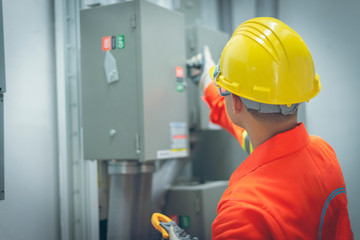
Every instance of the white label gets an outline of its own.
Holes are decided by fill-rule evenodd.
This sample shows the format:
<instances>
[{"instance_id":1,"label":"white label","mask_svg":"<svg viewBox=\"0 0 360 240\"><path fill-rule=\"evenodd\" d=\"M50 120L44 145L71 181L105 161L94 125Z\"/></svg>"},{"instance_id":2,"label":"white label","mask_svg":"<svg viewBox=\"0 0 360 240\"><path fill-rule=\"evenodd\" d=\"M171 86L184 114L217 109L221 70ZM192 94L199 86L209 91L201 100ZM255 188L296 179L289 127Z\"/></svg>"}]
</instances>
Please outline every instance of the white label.
<instances>
[{"instance_id":1,"label":"white label","mask_svg":"<svg viewBox=\"0 0 360 240\"><path fill-rule=\"evenodd\" d=\"M184 149L180 150L161 150L157 151L157 159L170 159L183 157L187 157L187 149Z\"/></svg>"},{"instance_id":2,"label":"white label","mask_svg":"<svg viewBox=\"0 0 360 240\"><path fill-rule=\"evenodd\" d=\"M171 122L170 125L170 148L174 150L175 149L179 150L184 149L187 147L187 128L186 123L182 122Z\"/></svg>"}]
</instances>

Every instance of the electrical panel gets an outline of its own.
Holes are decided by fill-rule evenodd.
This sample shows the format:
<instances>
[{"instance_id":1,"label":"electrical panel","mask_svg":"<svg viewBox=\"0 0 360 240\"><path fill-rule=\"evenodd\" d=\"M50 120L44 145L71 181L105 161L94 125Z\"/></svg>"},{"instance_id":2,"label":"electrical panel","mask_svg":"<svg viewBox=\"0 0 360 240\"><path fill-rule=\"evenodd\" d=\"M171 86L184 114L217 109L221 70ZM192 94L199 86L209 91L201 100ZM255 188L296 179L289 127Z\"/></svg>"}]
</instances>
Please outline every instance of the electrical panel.
<instances>
[{"instance_id":1,"label":"electrical panel","mask_svg":"<svg viewBox=\"0 0 360 240\"><path fill-rule=\"evenodd\" d=\"M5 92L6 88L5 90L5 67L4 48L4 44L3 19L2 0L0 0L0 93L1 93Z\"/></svg>"},{"instance_id":2,"label":"electrical panel","mask_svg":"<svg viewBox=\"0 0 360 240\"><path fill-rule=\"evenodd\" d=\"M229 35L225 33L212 29L202 25L195 25L186 27L186 55L187 59L189 59L197 54L202 52L206 44L209 47L212 57L215 63L220 59L221 53L224 47L229 39ZM189 108L188 106L189 114L188 113L189 119L190 128L193 129L207 130L212 129L221 129L218 125L212 124L209 120L209 108L205 102L200 98L203 94L202 90L197 86L188 78L188 90Z\"/></svg>"},{"instance_id":3,"label":"electrical panel","mask_svg":"<svg viewBox=\"0 0 360 240\"><path fill-rule=\"evenodd\" d=\"M151 160L188 157L188 134L187 93L186 82L184 78L185 60L185 38L184 19L182 14L155 5L146 1L137 0L82 10L80 16L81 43L82 121L85 159L97 159L138 160L142 161Z\"/></svg>"},{"instance_id":4,"label":"electrical panel","mask_svg":"<svg viewBox=\"0 0 360 240\"><path fill-rule=\"evenodd\" d=\"M180 12L184 14L185 18L185 23L186 25L197 24L202 24L203 22L202 17L202 0L173 0L173 5L175 10Z\"/></svg>"},{"instance_id":5,"label":"electrical panel","mask_svg":"<svg viewBox=\"0 0 360 240\"><path fill-rule=\"evenodd\" d=\"M5 91L5 66L4 45L3 20L2 0L0 0L0 200L3 200L5 195L4 182L4 108L3 95Z\"/></svg>"},{"instance_id":6,"label":"electrical panel","mask_svg":"<svg viewBox=\"0 0 360 240\"><path fill-rule=\"evenodd\" d=\"M4 198L5 193L4 184L4 108L3 95L0 91L0 200L3 200Z\"/></svg>"},{"instance_id":7,"label":"electrical panel","mask_svg":"<svg viewBox=\"0 0 360 240\"><path fill-rule=\"evenodd\" d=\"M217 214L216 211L218 203L221 197L228 185L228 181L215 181L202 184L193 185L175 186L170 188L167 194L167 201L164 210L166 215L173 219L177 224L193 237L197 237L200 239L211 239L211 226Z\"/></svg>"}]
</instances>

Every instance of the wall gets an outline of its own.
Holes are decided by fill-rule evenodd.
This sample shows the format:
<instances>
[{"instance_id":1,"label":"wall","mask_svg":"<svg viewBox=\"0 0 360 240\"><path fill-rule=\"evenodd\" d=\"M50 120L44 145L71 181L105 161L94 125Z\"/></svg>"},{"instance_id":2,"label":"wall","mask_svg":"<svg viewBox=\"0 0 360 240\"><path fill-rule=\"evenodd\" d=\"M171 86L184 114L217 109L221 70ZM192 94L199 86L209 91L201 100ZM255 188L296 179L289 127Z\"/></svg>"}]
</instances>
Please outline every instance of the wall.
<instances>
[{"instance_id":1,"label":"wall","mask_svg":"<svg viewBox=\"0 0 360 240\"><path fill-rule=\"evenodd\" d=\"M232 0L232 9L231 16L232 14L233 31L235 30L238 25L247 20L256 16L256 7L255 0L250 1L248 0Z\"/></svg>"},{"instance_id":2,"label":"wall","mask_svg":"<svg viewBox=\"0 0 360 240\"><path fill-rule=\"evenodd\" d=\"M303 38L309 47L315 62L315 67L322 83L322 89L319 95L307 105L307 113L308 129L311 134L318 135L325 139L334 149L337 154L343 172L347 187L349 203L349 210L352 226L355 236L360 236L360 176L359 172L360 168L359 156L360 156L359 140L360 132L358 121L360 114L360 97L359 93L360 85L359 77L360 73L359 62L360 50L359 42L360 34L358 29L360 6L360 1L354 0L338 1L334 0L304 1L295 1L281 0L279 4L279 18L295 29Z\"/></svg>"},{"instance_id":3,"label":"wall","mask_svg":"<svg viewBox=\"0 0 360 240\"><path fill-rule=\"evenodd\" d=\"M60 234L58 204L58 174L56 156L56 126L55 87L53 9L52 1L40 0L19 0L15 1L5 0L3 4L4 18L5 54L7 89L5 96L5 200L0 202L0 240L50 239L54 240L59 239Z\"/></svg>"}]
</instances>

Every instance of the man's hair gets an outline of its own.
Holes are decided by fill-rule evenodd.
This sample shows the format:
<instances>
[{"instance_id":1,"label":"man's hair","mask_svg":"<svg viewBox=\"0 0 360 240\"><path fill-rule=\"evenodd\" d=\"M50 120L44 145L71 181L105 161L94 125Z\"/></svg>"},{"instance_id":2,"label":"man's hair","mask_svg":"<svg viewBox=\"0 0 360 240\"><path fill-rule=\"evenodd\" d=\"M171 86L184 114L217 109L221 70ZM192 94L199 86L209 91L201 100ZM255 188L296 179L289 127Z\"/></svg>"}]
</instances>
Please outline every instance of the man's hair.
<instances>
[{"instance_id":1,"label":"man's hair","mask_svg":"<svg viewBox=\"0 0 360 240\"><path fill-rule=\"evenodd\" d=\"M249 112L256 120L270 122L285 122L297 116L297 113L298 109L296 109L295 113L286 115L279 113L261 113L257 110L250 109Z\"/></svg>"}]
</instances>

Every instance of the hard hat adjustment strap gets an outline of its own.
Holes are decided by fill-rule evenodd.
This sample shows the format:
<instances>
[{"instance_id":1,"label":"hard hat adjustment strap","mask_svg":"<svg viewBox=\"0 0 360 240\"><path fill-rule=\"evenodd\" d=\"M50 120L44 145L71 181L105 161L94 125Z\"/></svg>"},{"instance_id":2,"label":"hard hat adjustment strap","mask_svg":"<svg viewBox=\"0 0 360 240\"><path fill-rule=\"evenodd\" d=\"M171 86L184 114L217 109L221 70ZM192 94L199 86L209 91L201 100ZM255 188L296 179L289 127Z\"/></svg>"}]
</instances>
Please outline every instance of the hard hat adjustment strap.
<instances>
[{"instance_id":1,"label":"hard hat adjustment strap","mask_svg":"<svg viewBox=\"0 0 360 240\"><path fill-rule=\"evenodd\" d=\"M286 105L278 105L261 103L250 100L240 97L242 101L248 110L256 110L260 112L261 113L280 113L284 115L294 114L298 108L298 107L300 103L294 104L293 104L289 107Z\"/></svg>"}]
</instances>

